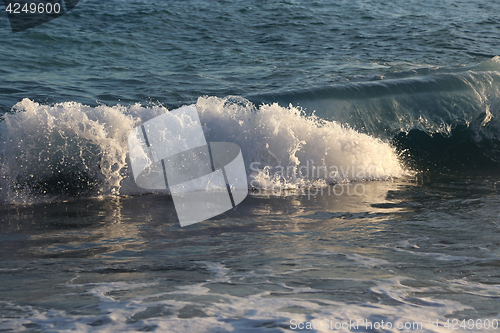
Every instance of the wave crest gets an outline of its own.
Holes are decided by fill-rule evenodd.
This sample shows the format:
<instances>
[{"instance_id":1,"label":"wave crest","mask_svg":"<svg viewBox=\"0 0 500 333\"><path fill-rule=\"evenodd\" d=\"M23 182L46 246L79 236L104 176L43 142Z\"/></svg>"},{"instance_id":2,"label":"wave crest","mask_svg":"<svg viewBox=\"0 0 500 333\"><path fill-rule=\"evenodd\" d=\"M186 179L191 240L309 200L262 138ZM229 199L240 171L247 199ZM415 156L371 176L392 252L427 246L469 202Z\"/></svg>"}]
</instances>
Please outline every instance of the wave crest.
<instances>
[{"instance_id":1,"label":"wave crest","mask_svg":"<svg viewBox=\"0 0 500 333\"><path fill-rule=\"evenodd\" d=\"M128 155L127 138L131 130L145 121L169 110L162 106L101 106L93 107L74 102L45 105L25 99L14 106L11 113L5 114L0 124L0 173L1 201L8 203L25 203L55 200L69 196L126 195L146 192L135 186L128 167ZM393 148L387 143L333 121L325 121L314 115L306 116L301 109L291 106L285 108L275 104L257 106L240 97L230 96L225 98L209 97L200 97L196 103L207 141L234 142L241 147L247 170L250 185L266 188L271 186L290 187L348 181L384 179L403 176L405 172L399 162ZM287 167L290 171L295 167L296 173L276 172ZM372 171L363 174L360 170Z\"/></svg>"}]
</instances>

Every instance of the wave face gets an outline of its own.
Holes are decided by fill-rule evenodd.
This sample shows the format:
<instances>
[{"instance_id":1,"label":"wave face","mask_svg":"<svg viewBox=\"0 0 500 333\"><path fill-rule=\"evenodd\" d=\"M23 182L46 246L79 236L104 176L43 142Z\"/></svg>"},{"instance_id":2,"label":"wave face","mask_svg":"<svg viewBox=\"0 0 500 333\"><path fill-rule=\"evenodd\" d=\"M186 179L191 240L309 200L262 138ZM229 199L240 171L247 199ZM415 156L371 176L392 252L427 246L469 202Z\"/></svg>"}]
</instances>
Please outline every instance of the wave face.
<instances>
[{"instance_id":1,"label":"wave face","mask_svg":"<svg viewBox=\"0 0 500 333\"><path fill-rule=\"evenodd\" d=\"M410 170L440 175L484 176L498 175L500 168L500 104L498 100L500 83L500 56L470 68L440 69L421 68L411 72L395 73L366 82L356 82L321 89L245 98L234 96L224 98L200 97L196 104L207 141L236 143L241 146L250 187L269 189L295 189L306 186L365 180L378 180L407 175ZM88 106L75 102L44 105L25 98L13 107L0 123L0 200L5 203L24 203L78 196L125 195L145 192L134 184L129 168L127 138L131 130L141 123L169 110L162 106Z\"/></svg>"},{"instance_id":2,"label":"wave face","mask_svg":"<svg viewBox=\"0 0 500 333\"><path fill-rule=\"evenodd\" d=\"M55 200L70 196L125 195L145 192L135 185L129 169L127 139L131 130L141 123L169 110L161 106L144 107L138 104L131 106L102 106L92 107L73 102L60 103L51 106L35 103L27 98L14 106L11 113L5 114L0 126L0 174L1 200L5 203L26 203ZM250 186L265 188L296 188L302 186L361 180L385 179L404 175L406 171L401 167L394 149L389 144L371 136L357 132L334 121L326 121L314 116L306 116L301 110L291 106L286 108L276 104L256 106L242 97L229 97L222 99L214 97L199 98L196 105L208 141L234 142L241 147L246 166Z\"/></svg>"},{"instance_id":3,"label":"wave face","mask_svg":"<svg viewBox=\"0 0 500 333\"><path fill-rule=\"evenodd\" d=\"M500 169L499 135L500 131L500 57L496 57L472 67L446 68L422 68L407 72L397 72L374 78L368 82L349 83L318 89L275 95L254 96L251 100L260 100L267 103L276 102L282 106L290 103L303 107L309 114L314 110L316 115L329 120L333 119L367 134L392 141L401 155L406 166L422 171L428 171L443 174L469 173L474 170L489 173Z\"/></svg>"}]
</instances>

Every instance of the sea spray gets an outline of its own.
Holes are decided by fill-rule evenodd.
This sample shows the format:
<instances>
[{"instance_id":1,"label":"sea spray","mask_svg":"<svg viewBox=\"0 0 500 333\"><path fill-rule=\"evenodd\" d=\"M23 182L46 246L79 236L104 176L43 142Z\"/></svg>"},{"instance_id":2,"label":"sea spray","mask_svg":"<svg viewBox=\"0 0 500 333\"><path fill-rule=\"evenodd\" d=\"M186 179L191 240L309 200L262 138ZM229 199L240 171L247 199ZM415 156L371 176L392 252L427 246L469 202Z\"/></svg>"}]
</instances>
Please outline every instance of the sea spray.
<instances>
[{"instance_id":1,"label":"sea spray","mask_svg":"<svg viewBox=\"0 0 500 333\"><path fill-rule=\"evenodd\" d=\"M70 196L129 195L145 193L135 185L129 168L127 138L131 130L145 121L169 110L162 106L121 105L92 107L73 102L45 105L26 99L13 106L12 113L6 114L0 124L0 185L2 189L1 200L5 203L27 203L61 199ZM209 142L233 142L241 147L250 184L264 188L271 185L289 188L349 181L386 179L406 175L393 149L388 143L332 121L326 121L315 116L306 116L301 109L291 106L285 108L276 104L256 106L241 97L230 96L225 98L209 97L200 97L196 104L205 134ZM316 169L336 167L336 174L315 172L299 177L278 176L265 172L271 168L292 166L302 171L312 163ZM353 168L377 171L362 175L358 172L352 172ZM250 168L251 163L259 163L257 170Z\"/></svg>"},{"instance_id":2,"label":"sea spray","mask_svg":"<svg viewBox=\"0 0 500 333\"><path fill-rule=\"evenodd\" d=\"M264 104L256 107L248 101L238 97L229 97L222 99L214 97L203 97L198 99L197 105L209 141L227 141L236 143L241 147L250 178L249 183L265 188L274 186L278 183L282 186L291 188L309 185L313 182L317 184L335 183L344 181L377 180L403 176L407 173L402 168L393 148L387 143L377 138L356 131L335 121L326 121L314 115L307 116L302 109L291 105L285 108L275 104ZM283 172L295 168L295 173ZM328 172L321 171L327 168Z\"/></svg>"}]
</instances>

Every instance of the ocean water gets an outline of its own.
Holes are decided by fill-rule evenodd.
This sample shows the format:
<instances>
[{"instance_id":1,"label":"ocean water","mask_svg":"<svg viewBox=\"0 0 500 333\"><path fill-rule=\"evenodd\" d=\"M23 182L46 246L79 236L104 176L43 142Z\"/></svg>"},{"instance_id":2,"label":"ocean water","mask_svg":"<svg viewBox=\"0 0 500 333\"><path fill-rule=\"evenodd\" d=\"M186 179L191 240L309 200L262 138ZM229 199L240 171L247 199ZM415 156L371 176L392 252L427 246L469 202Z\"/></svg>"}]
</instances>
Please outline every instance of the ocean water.
<instances>
[{"instance_id":1,"label":"ocean water","mask_svg":"<svg viewBox=\"0 0 500 333\"><path fill-rule=\"evenodd\" d=\"M70 13L40 26L12 34L5 11L0 14L0 331L10 332L295 332L430 332L500 332L500 56L500 3L485 0L428 2L420 1L225 1L81 0ZM184 105L195 105L208 142L235 142L242 150L249 186L249 196L235 208L205 221L181 228L169 191L148 191L134 185L126 139L132 130L146 121Z\"/></svg>"}]
</instances>

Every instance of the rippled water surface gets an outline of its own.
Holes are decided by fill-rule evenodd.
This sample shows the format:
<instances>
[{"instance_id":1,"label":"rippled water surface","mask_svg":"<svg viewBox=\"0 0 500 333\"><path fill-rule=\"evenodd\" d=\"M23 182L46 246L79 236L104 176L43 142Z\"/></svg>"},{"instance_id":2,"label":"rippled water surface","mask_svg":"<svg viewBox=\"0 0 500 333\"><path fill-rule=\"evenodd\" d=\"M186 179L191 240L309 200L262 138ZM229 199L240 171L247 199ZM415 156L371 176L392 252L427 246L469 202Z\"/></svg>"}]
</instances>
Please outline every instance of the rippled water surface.
<instances>
[{"instance_id":1,"label":"rippled water surface","mask_svg":"<svg viewBox=\"0 0 500 333\"><path fill-rule=\"evenodd\" d=\"M498 332L500 287L500 153L500 105L498 101L500 82L500 3L489 1L302 1L103 1L81 0L69 14L23 32L12 34L5 11L0 14L0 330L11 332L100 332L145 331L168 332L264 332L323 331L396 332L411 331L454 332L453 325L464 331ZM181 228L171 195L137 189L131 172L127 136L139 124L184 104L195 104L207 142L235 142L242 150L251 194L238 207L206 221ZM303 173L286 174L289 167ZM360 325L346 327L350 319Z\"/></svg>"}]
</instances>

